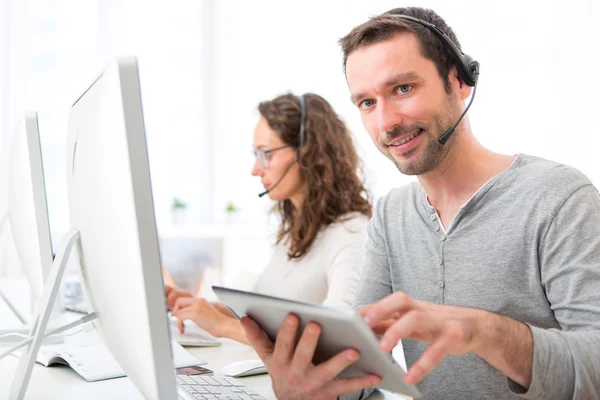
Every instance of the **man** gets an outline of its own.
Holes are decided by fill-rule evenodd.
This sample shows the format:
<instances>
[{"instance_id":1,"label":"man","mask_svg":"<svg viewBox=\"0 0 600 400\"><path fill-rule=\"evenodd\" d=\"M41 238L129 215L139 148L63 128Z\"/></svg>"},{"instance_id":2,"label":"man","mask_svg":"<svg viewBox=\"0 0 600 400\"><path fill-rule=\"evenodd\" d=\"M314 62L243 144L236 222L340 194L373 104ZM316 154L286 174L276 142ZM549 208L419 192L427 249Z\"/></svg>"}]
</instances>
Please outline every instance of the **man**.
<instances>
[{"instance_id":1,"label":"man","mask_svg":"<svg viewBox=\"0 0 600 400\"><path fill-rule=\"evenodd\" d=\"M409 370L404 381L417 385L426 398L462 399L467 398L600 398L600 195L587 178L570 167L526 155L506 156L485 149L474 137L467 118L460 118L472 89L466 82L469 74L457 68L458 60L431 26L396 15L410 16L437 26L460 48L455 35L442 19L432 11L416 8L399 8L376 17L359 26L341 40L346 76L352 99L361 114L363 123L377 147L405 174L417 175L419 182L394 190L380 201L369 227L366 264L357 299L360 314L381 337L380 348L389 352L401 338ZM291 315L283 325L274 344L264 337L255 323L246 318L243 322L250 340L271 373L274 390L279 398L333 398L379 383L376 377L369 376L345 380L332 379L359 356L351 349L316 367L310 362L320 330L316 324L308 325L294 349L294 338L298 321ZM459 121L455 131L444 145L440 139ZM367 388L352 395L362 398L371 392Z\"/></svg>"}]
</instances>

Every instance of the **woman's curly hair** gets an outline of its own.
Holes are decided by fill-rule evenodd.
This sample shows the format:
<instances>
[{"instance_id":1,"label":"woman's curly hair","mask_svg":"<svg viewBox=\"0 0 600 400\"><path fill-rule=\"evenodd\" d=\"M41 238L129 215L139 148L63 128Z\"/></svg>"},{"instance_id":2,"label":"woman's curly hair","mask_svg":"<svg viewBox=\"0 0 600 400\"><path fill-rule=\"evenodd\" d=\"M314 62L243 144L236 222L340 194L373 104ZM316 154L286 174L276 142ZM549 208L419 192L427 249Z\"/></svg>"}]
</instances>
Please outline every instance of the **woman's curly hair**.
<instances>
[{"instance_id":1,"label":"woman's curly hair","mask_svg":"<svg viewBox=\"0 0 600 400\"><path fill-rule=\"evenodd\" d=\"M274 206L274 210L280 214L282 222L277 235L277 244L289 237L290 245L289 258L301 258L309 249L322 227L347 219L349 212L358 212L371 218L372 210L368 193L359 175L361 164L352 140L351 133L329 103L323 97L310 93L303 95L305 106L305 138L303 148L298 148L300 141L301 106L299 98L291 94L282 95L270 101L260 103L258 108L261 115L284 142L296 148L299 153L299 162L305 193L301 209L297 210L289 199L280 201Z\"/></svg>"}]
</instances>

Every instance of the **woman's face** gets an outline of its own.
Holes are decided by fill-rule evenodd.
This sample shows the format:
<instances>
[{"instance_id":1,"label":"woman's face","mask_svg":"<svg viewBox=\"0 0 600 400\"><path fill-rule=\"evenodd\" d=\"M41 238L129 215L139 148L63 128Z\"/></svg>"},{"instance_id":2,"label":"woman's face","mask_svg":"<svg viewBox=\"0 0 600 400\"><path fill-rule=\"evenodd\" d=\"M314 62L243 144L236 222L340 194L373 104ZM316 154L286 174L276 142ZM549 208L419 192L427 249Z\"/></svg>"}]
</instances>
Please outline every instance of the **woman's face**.
<instances>
[{"instance_id":1,"label":"woman's face","mask_svg":"<svg viewBox=\"0 0 600 400\"><path fill-rule=\"evenodd\" d=\"M253 143L253 147L257 155L254 165L251 172L252 176L259 176L265 189L269 191L268 195L271 200L278 201L290 199L297 208L302 201L303 193L303 184L299 166L296 162L297 153L294 147L286 145L272 128L268 124L267 120L263 117L261 117L254 131Z\"/></svg>"}]
</instances>

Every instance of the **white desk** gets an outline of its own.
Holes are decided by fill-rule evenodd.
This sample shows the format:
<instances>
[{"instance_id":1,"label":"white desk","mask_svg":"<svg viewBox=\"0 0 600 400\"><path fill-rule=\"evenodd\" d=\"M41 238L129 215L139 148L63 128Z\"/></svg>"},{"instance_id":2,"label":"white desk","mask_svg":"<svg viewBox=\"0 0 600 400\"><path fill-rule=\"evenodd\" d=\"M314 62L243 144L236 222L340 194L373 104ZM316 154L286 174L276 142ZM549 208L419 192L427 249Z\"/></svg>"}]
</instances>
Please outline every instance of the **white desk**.
<instances>
[{"instance_id":1,"label":"white desk","mask_svg":"<svg viewBox=\"0 0 600 400\"><path fill-rule=\"evenodd\" d=\"M144 400L142 396L129 378L121 378L89 383L82 379L77 373L67 366L54 366L49 368L35 364L25 399L58 399L62 400L101 399L108 399L115 400L119 399ZM228 339L223 339L222 346L205 348L191 347L185 348L200 359L209 362L205 366L215 372L215 376L222 376L221 370L224 366L236 361L259 358L251 347ZM9 356L0 361L0 399L7 399L19 359L13 356ZM243 383L268 399L275 399L271 386L271 381L269 375L261 375L252 377L237 378ZM0 280L0 288L5 288L7 292L23 301L27 301L28 295L27 291L22 280ZM376 392L368 398L372 400L389 399L408 399L386 392ZM9 321L5 318L0 318L0 328L6 328ZM0 351L5 347L0 345ZM8 317L5 313L2 317Z\"/></svg>"},{"instance_id":2,"label":"white desk","mask_svg":"<svg viewBox=\"0 0 600 400\"><path fill-rule=\"evenodd\" d=\"M123 378L88 383L69 367L63 366L55 366L47 368L36 364L28 388L26 399L62 399L66 400L97 399L144 399L129 379ZM231 341L225 341L221 347L209 348L187 348L199 358L210 362L206 366L219 374L222 367L232 362L243 359L256 358L256 354L251 347ZM0 399L7 398L18 361L16 357L10 356L0 361ZM268 375L244 378L242 382L269 398L274 398Z\"/></svg>"},{"instance_id":3,"label":"white desk","mask_svg":"<svg viewBox=\"0 0 600 400\"><path fill-rule=\"evenodd\" d=\"M114 379L90 383L85 381L69 367L63 366L57 366L48 368L35 364L25 399L59 399L63 400L100 399L120 399L143 400L143 397L129 379L125 378ZM215 375L221 375L222 367L232 362L246 359L257 358L256 354L251 347L225 339L222 347L206 348L187 348L196 356L208 362L205 366L215 371ZM18 358L10 356L0 361L0 399L8 398L10 387L18 362ZM241 382L250 387L268 399L275 399L271 386L271 381L268 375L260 375L252 377L238 378ZM405 398L386 392L376 392L368 398L372 400L391 399L401 399Z\"/></svg>"}]
</instances>

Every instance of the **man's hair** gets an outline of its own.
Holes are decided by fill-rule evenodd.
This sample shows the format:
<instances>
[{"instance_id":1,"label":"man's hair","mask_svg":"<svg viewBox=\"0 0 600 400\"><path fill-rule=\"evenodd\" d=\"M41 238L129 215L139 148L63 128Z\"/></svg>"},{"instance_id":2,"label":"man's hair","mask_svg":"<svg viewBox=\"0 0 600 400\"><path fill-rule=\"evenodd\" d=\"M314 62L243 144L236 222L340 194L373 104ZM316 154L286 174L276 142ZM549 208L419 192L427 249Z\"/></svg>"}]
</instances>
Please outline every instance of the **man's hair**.
<instances>
[{"instance_id":1,"label":"man's hair","mask_svg":"<svg viewBox=\"0 0 600 400\"><path fill-rule=\"evenodd\" d=\"M450 84L448 76L451 69L455 62L451 52L443 41L433 33L431 29L416 22L405 19L395 17L391 14L401 14L420 19L435 25L442 31L454 42L458 49L462 51L460 44L452 30L441 17L432 10L416 7L408 7L406 8L395 8L372 18L368 21L356 27L348 34L339 41L343 54L343 67L345 73L348 56L360 47L385 41L397 35L405 33L413 33L417 38L422 56L433 61L440 76L443 80L446 92L450 92Z\"/></svg>"},{"instance_id":2,"label":"man's hair","mask_svg":"<svg viewBox=\"0 0 600 400\"><path fill-rule=\"evenodd\" d=\"M303 146L299 149L300 141L301 107L297 96L290 94L282 95L270 101L260 103L258 108L260 113L285 144L295 147L299 153L299 164L305 193L301 208L297 210L289 199L279 201L273 209L280 214L282 220L277 237L277 243L289 239L290 247L288 258L300 258L308 251L320 230L332 223L342 221L348 218L347 214L353 212L364 214L370 218L372 211L368 193L359 175L361 164L354 146L351 133L329 103L322 97L308 92L304 95L305 109L305 138Z\"/></svg>"}]
</instances>

